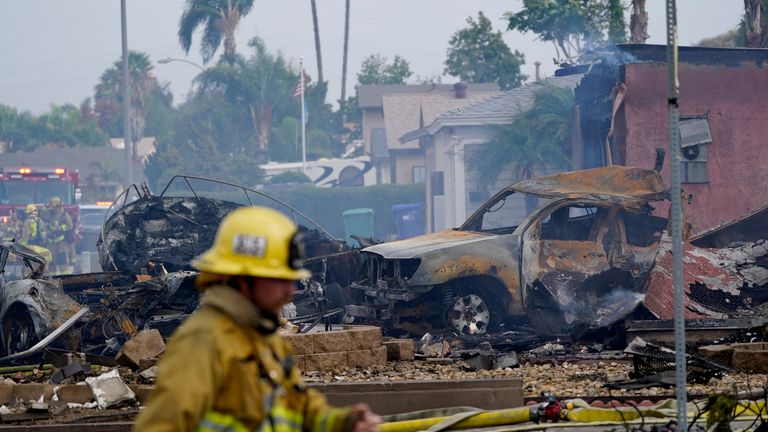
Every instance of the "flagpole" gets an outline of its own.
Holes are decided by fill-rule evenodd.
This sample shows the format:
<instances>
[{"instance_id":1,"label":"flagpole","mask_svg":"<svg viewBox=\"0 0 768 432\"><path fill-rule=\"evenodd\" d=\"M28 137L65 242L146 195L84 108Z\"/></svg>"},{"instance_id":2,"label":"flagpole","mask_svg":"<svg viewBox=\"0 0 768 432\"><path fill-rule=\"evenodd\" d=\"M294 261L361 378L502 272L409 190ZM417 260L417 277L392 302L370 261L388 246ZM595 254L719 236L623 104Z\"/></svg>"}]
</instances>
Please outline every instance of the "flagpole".
<instances>
[{"instance_id":1,"label":"flagpole","mask_svg":"<svg viewBox=\"0 0 768 432\"><path fill-rule=\"evenodd\" d=\"M301 92L301 127L302 149L302 171L306 176L306 134L305 99L305 94L306 84L304 80L303 57L300 57L300 82L302 87Z\"/></svg>"}]
</instances>

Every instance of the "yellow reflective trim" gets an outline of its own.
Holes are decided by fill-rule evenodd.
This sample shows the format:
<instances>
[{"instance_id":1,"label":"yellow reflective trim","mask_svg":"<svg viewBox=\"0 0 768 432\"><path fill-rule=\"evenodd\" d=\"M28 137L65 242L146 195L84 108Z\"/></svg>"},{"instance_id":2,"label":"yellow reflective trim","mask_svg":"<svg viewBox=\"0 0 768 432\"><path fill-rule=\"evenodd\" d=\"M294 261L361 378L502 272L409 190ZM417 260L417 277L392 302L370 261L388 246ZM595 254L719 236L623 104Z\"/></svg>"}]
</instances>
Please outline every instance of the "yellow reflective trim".
<instances>
[{"instance_id":1,"label":"yellow reflective trim","mask_svg":"<svg viewBox=\"0 0 768 432\"><path fill-rule=\"evenodd\" d=\"M288 421L299 424L303 424L303 415L301 412L287 408L286 406L279 405L273 407L271 412L273 417L274 418L278 417L286 419Z\"/></svg>"},{"instance_id":2,"label":"yellow reflective trim","mask_svg":"<svg viewBox=\"0 0 768 432\"><path fill-rule=\"evenodd\" d=\"M316 418L314 423L313 432L331 432L333 429L337 418L340 412L338 409L330 409L325 414L320 415Z\"/></svg>"},{"instance_id":3,"label":"yellow reflective trim","mask_svg":"<svg viewBox=\"0 0 768 432\"><path fill-rule=\"evenodd\" d=\"M249 432L248 428L235 417L231 415L221 413L214 411L207 411L201 420L199 421L197 429L198 432Z\"/></svg>"}]
</instances>

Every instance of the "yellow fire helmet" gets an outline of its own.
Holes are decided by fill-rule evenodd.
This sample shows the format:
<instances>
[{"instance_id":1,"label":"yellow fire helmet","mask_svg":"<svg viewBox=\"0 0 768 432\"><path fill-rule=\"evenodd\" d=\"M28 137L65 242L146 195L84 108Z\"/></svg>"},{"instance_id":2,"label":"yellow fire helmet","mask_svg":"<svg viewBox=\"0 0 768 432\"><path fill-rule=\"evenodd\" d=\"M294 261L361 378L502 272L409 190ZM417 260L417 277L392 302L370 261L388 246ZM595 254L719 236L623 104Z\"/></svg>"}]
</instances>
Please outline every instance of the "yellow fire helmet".
<instances>
[{"instance_id":1,"label":"yellow fire helmet","mask_svg":"<svg viewBox=\"0 0 768 432\"><path fill-rule=\"evenodd\" d=\"M55 197L51 197L48 203L48 207L53 207L62 205L62 201L60 197L54 196Z\"/></svg>"},{"instance_id":2,"label":"yellow fire helmet","mask_svg":"<svg viewBox=\"0 0 768 432\"><path fill-rule=\"evenodd\" d=\"M243 207L233 211L223 219L211 248L192 261L192 266L201 271L215 274L251 276L277 279L300 280L310 276L310 272L303 268L303 242L295 224L282 213L268 208L258 207Z\"/></svg>"},{"instance_id":3,"label":"yellow fire helmet","mask_svg":"<svg viewBox=\"0 0 768 432\"><path fill-rule=\"evenodd\" d=\"M38 212L36 207L34 204L28 204L25 208L25 214L29 214Z\"/></svg>"}]
</instances>

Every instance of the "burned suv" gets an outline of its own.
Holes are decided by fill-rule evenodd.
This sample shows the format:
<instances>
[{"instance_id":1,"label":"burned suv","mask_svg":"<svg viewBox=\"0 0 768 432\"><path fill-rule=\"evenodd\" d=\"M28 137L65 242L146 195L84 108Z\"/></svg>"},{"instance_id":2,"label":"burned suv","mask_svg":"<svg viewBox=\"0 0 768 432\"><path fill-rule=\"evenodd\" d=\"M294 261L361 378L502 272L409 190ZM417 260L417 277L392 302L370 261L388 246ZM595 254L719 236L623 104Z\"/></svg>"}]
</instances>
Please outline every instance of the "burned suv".
<instances>
[{"instance_id":1,"label":"burned suv","mask_svg":"<svg viewBox=\"0 0 768 432\"><path fill-rule=\"evenodd\" d=\"M562 334L609 326L638 308L644 297L642 281L654 262L666 219L650 216L649 202L665 198L665 187L657 171L608 165L608 167L565 173L519 182L499 192L485 203L459 228L369 247L362 250L366 260L353 287L357 294L357 304L347 306L347 314L358 319L377 321L390 328L415 334L444 329L466 334L482 334L499 329L504 322L527 321L539 334ZM536 201L541 201L537 208L528 211Z\"/></svg>"}]
</instances>

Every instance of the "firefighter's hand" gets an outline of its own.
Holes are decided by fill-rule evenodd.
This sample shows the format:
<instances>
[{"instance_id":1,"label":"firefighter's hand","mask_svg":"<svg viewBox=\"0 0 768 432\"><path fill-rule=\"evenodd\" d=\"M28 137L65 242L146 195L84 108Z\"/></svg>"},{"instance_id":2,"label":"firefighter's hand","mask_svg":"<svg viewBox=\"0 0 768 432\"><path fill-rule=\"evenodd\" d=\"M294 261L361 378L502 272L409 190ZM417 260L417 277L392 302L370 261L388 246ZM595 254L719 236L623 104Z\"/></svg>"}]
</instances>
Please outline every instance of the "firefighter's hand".
<instances>
[{"instance_id":1,"label":"firefighter's hand","mask_svg":"<svg viewBox=\"0 0 768 432\"><path fill-rule=\"evenodd\" d=\"M370 410L370 408L365 404L358 404L353 407L353 414L357 419L354 425L353 432L378 432L381 422L381 418Z\"/></svg>"}]
</instances>

